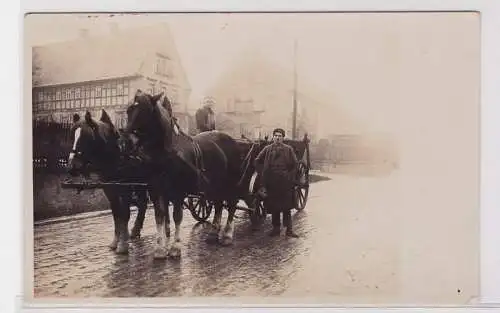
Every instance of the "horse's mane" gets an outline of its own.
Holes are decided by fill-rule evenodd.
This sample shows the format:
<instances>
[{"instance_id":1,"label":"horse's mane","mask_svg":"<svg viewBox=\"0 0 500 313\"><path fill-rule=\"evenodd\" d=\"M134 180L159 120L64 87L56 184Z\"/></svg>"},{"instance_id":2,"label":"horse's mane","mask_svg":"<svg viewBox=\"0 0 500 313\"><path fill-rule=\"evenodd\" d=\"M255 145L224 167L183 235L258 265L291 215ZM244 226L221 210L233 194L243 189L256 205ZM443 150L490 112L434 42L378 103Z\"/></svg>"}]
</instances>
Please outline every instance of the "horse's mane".
<instances>
[{"instance_id":1,"label":"horse's mane","mask_svg":"<svg viewBox=\"0 0 500 313\"><path fill-rule=\"evenodd\" d=\"M165 100L161 101L161 103L155 103L154 107L157 114L159 114L159 120L163 127L167 127L166 122L167 120L171 124L167 126L173 129L175 119L173 115L168 109L165 104L164 101L168 101L168 97L167 99L165 95ZM186 133L176 124L177 129L179 130L179 134L175 134L172 129L173 136L177 135L178 136L185 139L190 140L188 141L193 141L193 138ZM167 104L170 105L170 103Z\"/></svg>"}]
</instances>

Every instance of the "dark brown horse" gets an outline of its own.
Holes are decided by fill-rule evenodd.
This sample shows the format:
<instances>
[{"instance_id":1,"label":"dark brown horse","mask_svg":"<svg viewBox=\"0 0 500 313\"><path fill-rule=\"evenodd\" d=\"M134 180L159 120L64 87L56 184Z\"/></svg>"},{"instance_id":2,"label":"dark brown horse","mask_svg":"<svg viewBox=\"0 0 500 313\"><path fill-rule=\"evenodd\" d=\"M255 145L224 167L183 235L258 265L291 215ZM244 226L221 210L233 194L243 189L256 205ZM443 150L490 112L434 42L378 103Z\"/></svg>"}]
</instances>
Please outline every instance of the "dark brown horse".
<instances>
[{"instance_id":1,"label":"dark brown horse","mask_svg":"<svg viewBox=\"0 0 500 313\"><path fill-rule=\"evenodd\" d=\"M127 111L128 121L125 132L141 151L142 158L148 165L152 174L149 178L150 186L160 199L158 208L154 207L158 239L154 257L163 258L169 254L175 257L180 256L180 227L183 215L182 203L188 194L202 194L205 199L215 203L215 213L212 230L209 235L209 242L217 241L221 227L222 212L224 201L228 209L228 216L221 243L226 246L232 243L234 231L234 216L240 190L237 183L240 179L240 155L236 141L226 134L217 131L205 132L193 137L186 135L176 127L168 98L162 94L153 96L142 92L139 89ZM175 225L175 239L168 253L168 241L170 237L170 220L168 206L169 201L173 203L173 217Z\"/></svg>"},{"instance_id":2,"label":"dark brown horse","mask_svg":"<svg viewBox=\"0 0 500 313\"><path fill-rule=\"evenodd\" d=\"M142 174L137 171L128 170L122 166L124 164L119 145L120 134L111 121L107 113L103 110L99 121L92 118L89 112L86 112L84 120L78 122L74 128L74 140L73 147L68 160L69 173L73 176L82 175L86 176L91 172L96 173L102 181L126 179L131 180L140 180ZM121 254L128 253L128 241L129 237L128 224L130 217L130 206L132 202L132 192L130 188L112 186L103 188L104 193L109 201L114 221L115 233L110 248ZM147 190L136 190L138 214L131 232L131 238L139 237L143 224L147 207Z\"/></svg>"}]
</instances>

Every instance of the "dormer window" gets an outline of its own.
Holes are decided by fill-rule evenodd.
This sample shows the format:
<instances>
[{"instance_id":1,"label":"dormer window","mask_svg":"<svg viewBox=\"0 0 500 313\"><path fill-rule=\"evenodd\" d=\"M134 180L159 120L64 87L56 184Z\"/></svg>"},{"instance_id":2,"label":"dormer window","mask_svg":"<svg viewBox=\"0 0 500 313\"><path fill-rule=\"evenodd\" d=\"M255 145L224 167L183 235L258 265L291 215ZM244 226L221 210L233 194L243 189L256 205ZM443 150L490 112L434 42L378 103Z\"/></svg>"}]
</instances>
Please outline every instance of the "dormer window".
<instances>
[{"instance_id":1,"label":"dormer window","mask_svg":"<svg viewBox=\"0 0 500 313\"><path fill-rule=\"evenodd\" d=\"M155 74L165 76L167 75L167 60L163 58L159 57L156 58L155 67Z\"/></svg>"},{"instance_id":2,"label":"dormer window","mask_svg":"<svg viewBox=\"0 0 500 313\"><path fill-rule=\"evenodd\" d=\"M160 55L156 55L156 59L154 65L154 72L155 74L164 76L168 76L169 73L168 68L168 58L165 57Z\"/></svg>"}]
</instances>

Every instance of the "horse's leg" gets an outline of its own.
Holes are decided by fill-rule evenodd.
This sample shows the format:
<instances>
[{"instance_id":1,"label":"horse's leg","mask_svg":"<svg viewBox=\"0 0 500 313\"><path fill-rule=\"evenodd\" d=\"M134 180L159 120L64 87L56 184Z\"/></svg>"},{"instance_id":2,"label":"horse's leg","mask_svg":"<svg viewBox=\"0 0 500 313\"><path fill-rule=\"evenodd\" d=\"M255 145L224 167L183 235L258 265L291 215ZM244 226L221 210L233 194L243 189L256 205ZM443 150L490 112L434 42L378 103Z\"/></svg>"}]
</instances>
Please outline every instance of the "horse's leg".
<instances>
[{"instance_id":1,"label":"horse's leg","mask_svg":"<svg viewBox=\"0 0 500 313\"><path fill-rule=\"evenodd\" d=\"M141 234L141 230L142 230L146 212L147 208L147 191L139 191L138 193L137 191L138 204L137 202L138 209L137 216L133 227L131 233L131 237L132 239L139 238Z\"/></svg>"},{"instance_id":2,"label":"horse's leg","mask_svg":"<svg viewBox=\"0 0 500 313\"><path fill-rule=\"evenodd\" d=\"M119 223L117 213L115 207L119 205L118 201L115 202L110 200L110 206L112 211L114 226L114 234L113 239L109 245L108 245L111 250L116 250L118 244L119 232Z\"/></svg>"},{"instance_id":3,"label":"horse's leg","mask_svg":"<svg viewBox=\"0 0 500 313\"><path fill-rule=\"evenodd\" d=\"M156 236L157 237L155 250L154 255L154 259L165 259L167 256L167 233L170 234L168 219L168 201L164 194L157 194L153 201L154 202L155 220L157 233Z\"/></svg>"},{"instance_id":4,"label":"horse's leg","mask_svg":"<svg viewBox=\"0 0 500 313\"><path fill-rule=\"evenodd\" d=\"M110 250L116 250L118 243L120 232L119 216L118 211L119 213L120 200L117 194L112 192L112 191L105 189L104 192L110 204L110 207L112 212L114 225L114 236L112 241L109 245Z\"/></svg>"},{"instance_id":5,"label":"horse's leg","mask_svg":"<svg viewBox=\"0 0 500 313\"><path fill-rule=\"evenodd\" d=\"M221 243L223 246L227 246L232 244L233 242L234 230L234 218L236 210L237 200L230 200L232 201L228 201L228 216Z\"/></svg>"},{"instance_id":6,"label":"horse's leg","mask_svg":"<svg viewBox=\"0 0 500 313\"><path fill-rule=\"evenodd\" d=\"M104 192L109 201L112 212L114 223L114 236L113 240L109 245L110 249L114 250L118 253L124 254L128 252L128 229L127 225L129 220L130 214L130 208L125 208L122 202L123 202L117 190L113 189L104 189Z\"/></svg>"},{"instance_id":7,"label":"horse's leg","mask_svg":"<svg viewBox=\"0 0 500 313\"><path fill-rule=\"evenodd\" d=\"M181 225L183 217L183 211L182 204L183 200L175 200L173 204L173 217L175 225L175 231L174 242L171 247L169 251L169 255L174 258L180 258L181 254L181 249L180 244L181 240L180 235Z\"/></svg>"},{"instance_id":8,"label":"horse's leg","mask_svg":"<svg viewBox=\"0 0 500 313\"><path fill-rule=\"evenodd\" d=\"M221 224L223 208L223 202L221 201L216 201L214 207L215 205L215 211L212 224L211 229L206 239L207 243L215 243L218 241L219 237L219 233L221 228Z\"/></svg>"},{"instance_id":9,"label":"horse's leg","mask_svg":"<svg viewBox=\"0 0 500 313\"><path fill-rule=\"evenodd\" d=\"M128 225L130 218L131 194L127 192L121 192L120 200L119 213L119 230L118 244L116 249L116 253L121 254L128 254L129 245L130 233L129 235Z\"/></svg>"}]
</instances>

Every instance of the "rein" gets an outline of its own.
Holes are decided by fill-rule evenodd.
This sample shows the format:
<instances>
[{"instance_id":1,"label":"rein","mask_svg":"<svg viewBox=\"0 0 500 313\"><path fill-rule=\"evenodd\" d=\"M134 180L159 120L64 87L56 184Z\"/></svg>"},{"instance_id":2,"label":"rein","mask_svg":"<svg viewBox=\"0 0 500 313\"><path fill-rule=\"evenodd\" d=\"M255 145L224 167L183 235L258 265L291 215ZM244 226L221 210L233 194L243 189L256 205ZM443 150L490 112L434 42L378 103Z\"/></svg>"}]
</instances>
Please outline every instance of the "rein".
<instances>
[{"instance_id":1,"label":"rein","mask_svg":"<svg viewBox=\"0 0 500 313\"><path fill-rule=\"evenodd\" d=\"M242 184L247 172L249 167L250 167L251 161L251 156L257 144L253 143L251 147L244 159L243 163L244 165L244 170L243 168L243 164L241 169L243 169L241 172L242 174L239 180L237 185L240 186Z\"/></svg>"}]
</instances>

